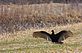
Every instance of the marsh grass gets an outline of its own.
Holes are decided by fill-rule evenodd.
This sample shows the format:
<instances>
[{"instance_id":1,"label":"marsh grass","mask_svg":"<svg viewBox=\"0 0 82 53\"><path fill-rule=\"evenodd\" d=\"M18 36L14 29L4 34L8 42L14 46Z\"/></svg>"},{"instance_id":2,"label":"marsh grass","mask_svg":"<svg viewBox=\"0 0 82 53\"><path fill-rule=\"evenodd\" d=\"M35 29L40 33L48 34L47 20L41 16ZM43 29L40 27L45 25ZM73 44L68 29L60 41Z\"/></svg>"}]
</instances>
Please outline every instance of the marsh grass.
<instances>
[{"instance_id":1,"label":"marsh grass","mask_svg":"<svg viewBox=\"0 0 82 53\"><path fill-rule=\"evenodd\" d=\"M75 23L82 22L81 17L82 19L82 12L81 8L82 4L78 4L79 6L77 7L80 7L79 10L76 8L72 8L72 5L70 4L56 3L48 3L50 4L45 3L43 4L37 4L27 5L29 4L23 5L17 5L13 4L7 5L0 5L0 33L11 32L23 30L34 27L35 28L51 27L53 26L60 25L72 24Z\"/></svg>"}]
</instances>

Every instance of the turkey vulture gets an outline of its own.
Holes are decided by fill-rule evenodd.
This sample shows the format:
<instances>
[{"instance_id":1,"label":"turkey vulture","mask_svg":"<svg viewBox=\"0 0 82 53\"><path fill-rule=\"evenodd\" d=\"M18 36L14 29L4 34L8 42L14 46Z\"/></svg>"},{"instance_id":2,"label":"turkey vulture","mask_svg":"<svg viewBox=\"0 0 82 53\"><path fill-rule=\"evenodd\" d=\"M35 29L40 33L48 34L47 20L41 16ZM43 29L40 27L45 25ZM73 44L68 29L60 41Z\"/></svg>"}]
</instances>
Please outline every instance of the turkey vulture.
<instances>
[{"instance_id":1,"label":"turkey vulture","mask_svg":"<svg viewBox=\"0 0 82 53\"><path fill-rule=\"evenodd\" d=\"M64 43L62 41L71 36L72 35L74 34L70 31L64 30L63 30L56 34L54 34L54 30L50 31L53 33L51 34L50 34L44 31L37 31L33 33L33 37L38 38L43 38L50 41L57 43Z\"/></svg>"}]
</instances>

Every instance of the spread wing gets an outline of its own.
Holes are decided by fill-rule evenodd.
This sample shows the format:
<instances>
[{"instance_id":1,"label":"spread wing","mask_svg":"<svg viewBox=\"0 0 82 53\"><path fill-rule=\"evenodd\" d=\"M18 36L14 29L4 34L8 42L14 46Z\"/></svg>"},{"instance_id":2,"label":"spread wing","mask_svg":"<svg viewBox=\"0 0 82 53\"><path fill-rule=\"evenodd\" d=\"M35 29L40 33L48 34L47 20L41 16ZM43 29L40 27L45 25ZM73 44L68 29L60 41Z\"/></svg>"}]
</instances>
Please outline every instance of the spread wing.
<instances>
[{"instance_id":1,"label":"spread wing","mask_svg":"<svg viewBox=\"0 0 82 53\"><path fill-rule=\"evenodd\" d=\"M44 31L37 31L33 33L33 37L38 38L38 37L41 38L51 41L50 34Z\"/></svg>"}]
</instances>

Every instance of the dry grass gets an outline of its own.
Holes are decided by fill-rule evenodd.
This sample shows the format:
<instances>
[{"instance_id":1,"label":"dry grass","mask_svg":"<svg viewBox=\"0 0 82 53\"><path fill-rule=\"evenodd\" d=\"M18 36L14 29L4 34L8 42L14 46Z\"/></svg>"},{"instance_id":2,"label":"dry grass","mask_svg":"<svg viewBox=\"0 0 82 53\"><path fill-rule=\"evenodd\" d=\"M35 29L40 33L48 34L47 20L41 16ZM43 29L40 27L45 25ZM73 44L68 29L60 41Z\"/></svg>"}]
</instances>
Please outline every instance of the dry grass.
<instances>
[{"instance_id":1,"label":"dry grass","mask_svg":"<svg viewBox=\"0 0 82 53\"><path fill-rule=\"evenodd\" d=\"M80 52L78 53L82 52L82 35L81 37L82 31L81 33L82 29L82 23L77 23L77 22L81 22L82 20L81 21L82 12L81 8L80 8L79 12L76 8L72 10L69 5L59 4L49 3L51 4L41 4L37 5L39 4L29 5L12 5L14 4L8 5L0 5L0 31L1 33L2 31L2 35L0 32L0 51L2 53L16 53L14 52L21 53L62 53L60 52L64 53L68 53L67 52L71 53ZM59 44L52 43L43 39L37 39L32 37L32 33L35 31L38 31L43 30L48 32L51 33L52 28L55 32L56 33L60 31L65 29L68 30L72 31L74 34L74 36L69 38L64 41L64 44L61 45ZM58 26L58 24L60 25L64 24L68 24L69 25L63 26ZM13 29L13 33L4 33L6 32L4 31L8 32L8 31L12 32ZM71 25L67 23L76 23L78 24L72 24L74 25ZM40 28L40 27L44 27L45 28ZM34 27L36 28L31 28ZM79 17L80 15L80 19ZM39 22L40 21L42 22ZM55 26L52 26L53 25Z\"/></svg>"},{"instance_id":2,"label":"dry grass","mask_svg":"<svg viewBox=\"0 0 82 53\"><path fill-rule=\"evenodd\" d=\"M78 11L78 8L74 8L74 10L70 4L53 3L45 4L47 3L44 4L39 4L27 5L29 4L25 5L16 5L12 4L8 5L0 5L0 32L9 32L7 31L11 32L15 31L24 30L28 28L34 27L38 28L43 27L49 27L59 25L64 25L70 23L75 23L82 22L81 17L82 19L82 12L81 8L82 4L80 4L80 6L78 7L80 7Z\"/></svg>"},{"instance_id":3,"label":"dry grass","mask_svg":"<svg viewBox=\"0 0 82 53\"><path fill-rule=\"evenodd\" d=\"M0 35L0 52L3 53L9 53L9 52L13 53L17 52L18 53L68 53L66 52L71 53L77 53L77 52L81 53L82 51L82 35L81 37L82 31L81 33L82 29L82 23L77 23L79 24L68 25L64 26L60 26L52 27L48 28L36 29L35 28L31 29L28 30L28 29L24 31L20 31L12 33L5 33ZM35 31L39 31L42 30L46 31L50 33L53 28L55 32L56 33L62 30L66 29L67 30L71 30L74 34L74 36L69 38L64 41L64 44L61 45L59 44L52 43L43 39L37 39L32 37L32 33Z\"/></svg>"}]
</instances>

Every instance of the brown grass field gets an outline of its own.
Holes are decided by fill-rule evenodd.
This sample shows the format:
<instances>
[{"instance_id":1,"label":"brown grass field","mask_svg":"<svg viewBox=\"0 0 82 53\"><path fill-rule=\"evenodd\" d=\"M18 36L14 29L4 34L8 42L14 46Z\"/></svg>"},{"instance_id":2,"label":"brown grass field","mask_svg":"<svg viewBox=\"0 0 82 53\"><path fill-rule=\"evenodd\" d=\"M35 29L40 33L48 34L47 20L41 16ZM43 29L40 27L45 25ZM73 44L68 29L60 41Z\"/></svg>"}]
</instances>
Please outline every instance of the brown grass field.
<instances>
[{"instance_id":1,"label":"brown grass field","mask_svg":"<svg viewBox=\"0 0 82 53\"><path fill-rule=\"evenodd\" d=\"M78 7L75 7L73 10L73 6L72 6L68 4L67 5L65 4L51 3L49 4L39 4L27 5L29 4L25 5L13 5L15 4L8 5L0 5L0 53L82 53L82 22L81 24L82 20L82 10L81 8L82 4L80 4L80 7L78 11ZM62 30L68 30L72 31L74 35L72 36L74 37L70 37L65 40L64 39L64 44L56 44L46 40L39 38L40 39L34 38L32 36L33 32L37 31L41 31L41 30L51 33L51 30L54 30L56 34L57 33Z\"/></svg>"},{"instance_id":2,"label":"brown grass field","mask_svg":"<svg viewBox=\"0 0 82 53\"><path fill-rule=\"evenodd\" d=\"M23 31L19 31L14 33L5 33L0 35L0 52L3 53L16 53L14 52L21 53L79 53L77 52L81 53L82 51L82 23L78 23L76 24L63 26L59 26L47 28L37 29L33 29L35 28ZM74 33L73 37L70 37L64 41L64 44L60 45L62 44L57 44L47 41L43 39L37 39L32 37L32 33L35 31L40 31L41 30L46 31L50 33L51 31L52 28L55 32L56 33L62 30L66 30L64 29L69 30L70 30Z\"/></svg>"}]
</instances>

